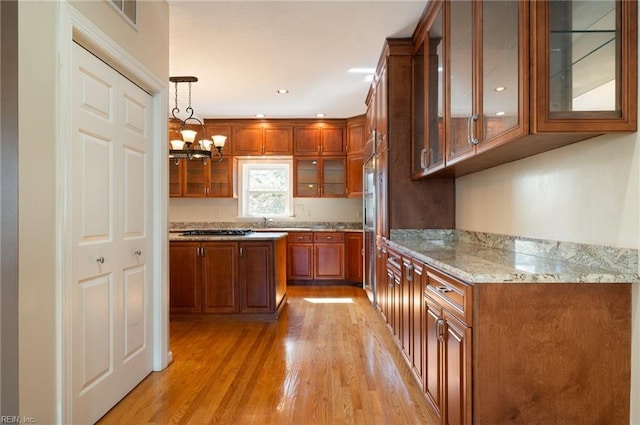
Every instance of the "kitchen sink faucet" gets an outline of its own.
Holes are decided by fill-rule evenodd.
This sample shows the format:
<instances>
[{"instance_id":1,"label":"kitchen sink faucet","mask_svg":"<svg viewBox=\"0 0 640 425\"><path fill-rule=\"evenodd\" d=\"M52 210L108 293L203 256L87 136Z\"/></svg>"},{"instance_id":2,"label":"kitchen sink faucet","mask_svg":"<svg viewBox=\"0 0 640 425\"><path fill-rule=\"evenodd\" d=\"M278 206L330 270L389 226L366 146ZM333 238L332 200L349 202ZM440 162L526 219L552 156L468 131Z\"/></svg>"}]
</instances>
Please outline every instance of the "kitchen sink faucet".
<instances>
[{"instance_id":1,"label":"kitchen sink faucet","mask_svg":"<svg viewBox=\"0 0 640 425\"><path fill-rule=\"evenodd\" d=\"M266 217L263 217L263 228L268 228L270 223L274 220L271 219Z\"/></svg>"}]
</instances>

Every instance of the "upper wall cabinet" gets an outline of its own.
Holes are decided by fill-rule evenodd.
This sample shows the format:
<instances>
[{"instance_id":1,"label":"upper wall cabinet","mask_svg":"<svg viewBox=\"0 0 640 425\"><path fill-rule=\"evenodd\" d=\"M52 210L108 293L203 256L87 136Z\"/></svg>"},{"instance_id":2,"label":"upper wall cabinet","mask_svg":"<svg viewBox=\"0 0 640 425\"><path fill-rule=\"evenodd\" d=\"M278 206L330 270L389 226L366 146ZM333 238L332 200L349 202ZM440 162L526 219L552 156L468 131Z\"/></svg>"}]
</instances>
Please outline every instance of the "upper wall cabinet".
<instances>
[{"instance_id":1,"label":"upper wall cabinet","mask_svg":"<svg viewBox=\"0 0 640 425\"><path fill-rule=\"evenodd\" d=\"M292 126L286 125L279 125L271 123L261 123L255 124L250 123L242 125L234 125L232 138L233 144L233 156L279 155L292 155L293 131Z\"/></svg>"},{"instance_id":2,"label":"upper wall cabinet","mask_svg":"<svg viewBox=\"0 0 640 425\"><path fill-rule=\"evenodd\" d=\"M414 34L413 91L412 177L418 178L433 174L460 176L609 132L631 132L637 130L637 3L633 1L597 0L591 1L461 1L432 1Z\"/></svg>"},{"instance_id":3,"label":"upper wall cabinet","mask_svg":"<svg viewBox=\"0 0 640 425\"><path fill-rule=\"evenodd\" d=\"M305 126L296 126L294 130L294 155L299 156L314 155L327 155L331 156L338 155L344 155L346 152L346 142L344 120L340 125L336 124L318 123Z\"/></svg>"}]
</instances>

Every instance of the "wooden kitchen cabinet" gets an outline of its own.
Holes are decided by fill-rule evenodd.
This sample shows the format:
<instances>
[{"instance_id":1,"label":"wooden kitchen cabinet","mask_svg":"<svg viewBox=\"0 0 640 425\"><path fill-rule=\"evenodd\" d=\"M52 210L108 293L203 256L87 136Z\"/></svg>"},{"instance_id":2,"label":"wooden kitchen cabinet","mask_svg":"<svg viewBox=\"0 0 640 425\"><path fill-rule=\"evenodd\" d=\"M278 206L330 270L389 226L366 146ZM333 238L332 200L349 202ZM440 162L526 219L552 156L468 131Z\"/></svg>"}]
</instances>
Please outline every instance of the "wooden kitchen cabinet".
<instances>
[{"instance_id":1,"label":"wooden kitchen cabinet","mask_svg":"<svg viewBox=\"0 0 640 425\"><path fill-rule=\"evenodd\" d=\"M202 309L201 272L199 252L200 242L173 242L170 246L170 261L169 265L170 273L170 311L173 313L200 313Z\"/></svg>"},{"instance_id":2,"label":"wooden kitchen cabinet","mask_svg":"<svg viewBox=\"0 0 640 425\"><path fill-rule=\"evenodd\" d=\"M314 278L313 233L309 232L290 232L288 238L287 278L290 280L311 280Z\"/></svg>"},{"instance_id":3,"label":"wooden kitchen cabinet","mask_svg":"<svg viewBox=\"0 0 640 425\"><path fill-rule=\"evenodd\" d=\"M173 241L170 245L170 313L203 313L227 315L251 315L276 319L286 302L286 239L282 238L272 241L225 241L195 242Z\"/></svg>"},{"instance_id":4,"label":"wooden kitchen cabinet","mask_svg":"<svg viewBox=\"0 0 640 425\"><path fill-rule=\"evenodd\" d=\"M346 156L339 157L294 157L294 197L346 197Z\"/></svg>"},{"instance_id":5,"label":"wooden kitchen cabinet","mask_svg":"<svg viewBox=\"0 0 640 425\"><path fill-rule=\"evenodd\" d=\"M363 174L364 148L366 139L365 126L365 116L361 115L347 120L347 162L346 166L347 170L347 197L352 198L361 198L363 194Z\"/></svg>"},{"instance_id":6,"label":"wooden kitchen cabinet","mask_svg":"<svg viewBox=\"0 0 640 425\"><path fill-rule=\"evenodd\" d=\"M223 157L221 161L210 160L205 164L200 160L180 160L185 163L183 166L185 170L183 174L184 178L182 188L182 197L194 198L215 197L233 197L233 159L229 157Z\"/></svg>"},{"instance_id":7,"label":"wooden kitchen cabinet","mask_svg":"<svg viewBox=\"0 0 640 425\"><path fill-rule=\"evenodd\" d=\"M290 155L293 153L293 127L290 125L279 124L267 122L262 123L238 125L233 125L233 156Z\"/></svg>"},{"instance_id":8,"label":"wooden kitchen cabinet","mask_svg":"<svg viewBox=\"0 0 640 425\"><path fill-rule=\"evenodd\" d=\"M343 280L345 277L345 270L344 233L340 232L316 232L314 235L314 279L320 279Z\"/></svg>"},{"instance_id":9,"label":"wooden kitchen cabinet","mask_svg":"<svg viewBox=\"0 0 640 425\"><path fill-rule=\"evenodd\" d=\"M238 275L238 242L214 242L212 243L202 243L200 252L202 273L201 289L203 301L202 312L207 313L239 313Z\"/></svg>"},{"instance_id":10,"label":"wooden kitchen cabinet","mask_svg":"<svg viewBox=\"0 0 640 425\"><path fill-rule=\"evenodd\" d=\"M319 280L351 280L345 272L356 273L346 263L350 260L346 252L346 240L351 241L349 246L353 246L353 241L349 237L352 232L299 232L289 232L288 242L287 279L304 281ZM358 261L362 264L362 256Z\"/></svg>"},{"instance_id":11,"label":"wooden kitchen cabinet","mask_svg":"<svg viewBox=\"0 0 640 425\"><path fill-rule=\"evenodd\" d=\"M637 130L637 2L615 1L453 1L431 2L414 35L413 74L413 89L412 177L418 178L430 175L461 176L609 132L632 132ZM441 151L444 144L444 159Z\"/></svg>"},{"instance_id":12,"label":"wooden kitchen cabinet","mask_svg":"<svg viewBox=\"0 0 640 425\"><path fill-rule=\"evenodd\" d=\"M182 197L183 193L183 187L182 183L184 180L184 161L179 161L176 163L173 159L169 159L168 171L169 177L169 197Z\"/></svg>"},{"instance_id":13,"label":"wooden kitchen cabinet","mask_svg":"<svg viewBox=\"0 0 640 425\"><path fill-rule=\"evenodd\" d=\"M359 232L345 232L344 236L345 244L345 279L352 282L361 283L363 282L363 269L364 265L363 254L363 233Z\"/></svg>"},{"instance_id":14,"label":"wooden kitchen cabinet","mask_svg":"<svg viewBox=\"0 0 640 425\"><path fill-rule=\"evenodd\" d=\"M332 123L319 123L303 126L296 126L294 129L293 152L295 156L333 156L346 154L346 148L345 125L343 121Z\"/></svg>"},{"instance_id":15,"label":"wooden kitchen cabinet","mask_svg":"<svg viewBox=\"0 0 640 425\"><path fill-rule=\"evenodd\" d=\"M412 180L411 150L412 120L411 110L412 92L412 73L414 46L411 39L386 39L377 68L375 81L367 98L375 107L374 119L376 146L376 170L377 174L376 187L376 231L378 235L389 237L390 229L415 228L455 228L455 194L454 179L448 176L440 178Z\"/></svg>"},{"instance_id":16,"label":"wooden kitchen cabinet","mask_svg":"<svg viewBox=\"0 0 640 425\"><path fill-rule=\"evenodd\" d=\"M563 423L600 423L604 417L607 423L625 424L629 422L631 295L631 283L479 283L470 285L419 261L409 253L386 246L385 240L379 237L377 267L377 306L432 408L443 424L555 423L561 417ZM407 301L409 310L409 345L404 344ZM411 288L409 299L402 294L404 281L408 281ZM584 327L595 320L597 325L584 332Z\"/></svg>"}]
</instances>

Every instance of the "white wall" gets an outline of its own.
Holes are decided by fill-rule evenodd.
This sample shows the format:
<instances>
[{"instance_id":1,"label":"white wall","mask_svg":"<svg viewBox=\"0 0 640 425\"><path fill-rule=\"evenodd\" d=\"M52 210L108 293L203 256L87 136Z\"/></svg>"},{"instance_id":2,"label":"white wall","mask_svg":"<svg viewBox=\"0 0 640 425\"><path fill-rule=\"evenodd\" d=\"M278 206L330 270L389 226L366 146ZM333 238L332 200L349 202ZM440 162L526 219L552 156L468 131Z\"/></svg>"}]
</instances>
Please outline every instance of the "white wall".
<instances>
[{"instance_id":1,"label":"white wall","mask_svg":"<svg viewBox=\"0 0 640 425\"><path fill-rule=\"evenodd\" d=\"M456 228L465 230L559 240L640 249L640 138L637 133L628 135L606 135L456 179ZM640 289L635 284L632 297L632 369L631 424L640 424Z\"/></svg>"},{"instance_id":2,"label":"white wall","mask_svg":"<svg viewBox=\"0 0 640 425\"><path fill-rule=\"evenodd\" d=\"M40 424L56 424L60 411L61 396L58 380L57 359L60 353L58 343L57 280L58 266L56 256L59 248L55 242L57 224L56 139L58 135L58 116L67 117L66 111L58 111L59 64L58 37L64 35L59 32L58 22L64 3L48 1L19 1L18 6L19 128L19 317L19 394L20 414L33 418ZM125 22L106 0L76 3L86 16L93 20L105 33L119 42L160 80L168 80L169 65L168 26L169 7L165 1L139 2L139 28L135 29Z\"/></svg>"},{"instance_id":3,"label":"white wall","mask_svg":"<svg viewBox=\"0 0 640 425\"><path fill-rule=\"evenodd\" d=\"M291 218L290 222L362 222L362 199L330 198L295 198L295 217ZM169 202L169 222L237 222L238 201L234 199L171 198Z\"/></svg>"}]
</instances>

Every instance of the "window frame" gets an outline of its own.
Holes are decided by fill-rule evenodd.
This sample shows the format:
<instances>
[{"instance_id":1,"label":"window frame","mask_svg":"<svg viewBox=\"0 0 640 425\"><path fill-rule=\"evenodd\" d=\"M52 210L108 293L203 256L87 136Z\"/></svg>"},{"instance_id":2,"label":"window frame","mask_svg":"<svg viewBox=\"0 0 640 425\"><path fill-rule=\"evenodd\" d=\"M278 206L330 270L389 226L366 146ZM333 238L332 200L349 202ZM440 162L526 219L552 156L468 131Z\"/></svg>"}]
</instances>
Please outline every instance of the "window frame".
<instances>
[{"instance_id":1,"label":"window frame","mask_svg":"<svg viewBox=\"0 0 640 425\"><path fill-rule=\"evenodd\" d=\"M237 165L238 169L238 217L248 219L263 218L284 219L294 217L293 166L293 158L254 158L250 159L246 159L238 159ZM276 168L285 169L286 182L285 199L285 211L281 214L270 214L262 213L255 215L250 214L248 210L249 206L248 198L250 193L248 189L249 172L253 169L269 169Z\"/></svg>"}]
</instances>

